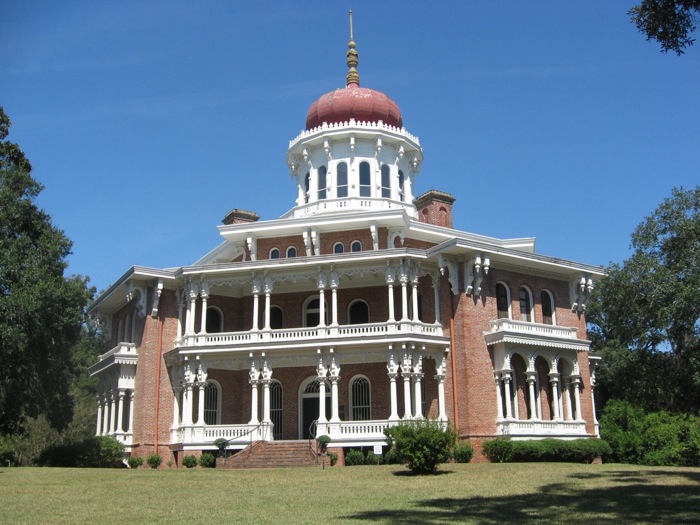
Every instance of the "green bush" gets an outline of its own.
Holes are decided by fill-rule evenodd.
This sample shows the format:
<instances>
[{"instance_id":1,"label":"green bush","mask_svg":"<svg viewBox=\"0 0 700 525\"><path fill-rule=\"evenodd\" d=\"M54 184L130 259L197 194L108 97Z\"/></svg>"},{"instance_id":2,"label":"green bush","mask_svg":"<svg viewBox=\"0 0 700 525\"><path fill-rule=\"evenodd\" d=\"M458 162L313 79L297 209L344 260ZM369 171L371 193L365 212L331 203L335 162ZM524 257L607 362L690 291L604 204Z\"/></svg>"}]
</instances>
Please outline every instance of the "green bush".
<instances>
[{"instance_id":1,"label":"green bush","mask_svg":"<svg viewBox=\"0 0 700 525\"><path fill-rule=\"evenodd\" d=\"M452 456L456 463L469 463L473 457L474 449L470 443L457 442L453 447Z\"/></svg>"},{"instance_id":2,"label":"green bush","mask_svg":"<svg viewBox=\"0 0 700 525\"><path fill-rule=\"evenodd\" d=\"M328 455L328 456L330 459L330 465L332 466L336 465L336 464L338 460L338 454L333 452L329 452Z\"/></svg>"},{"instance_id":3,"label":"green bush","mask_svg":"<svg viewBox=\"0 0 700 525\"><path fill-rule=\"evenodd\" d=\"M162 458L160 455L156 454L150 454L147 458L147 463L152 469L156 469L160 466L162 462Z\"/></svg>"},{"instance_id":4,"label":"green bush","mask_svg":"<svg viewBox=\"0 0 700 525\"><path fill-rule=\"evenodd\" d=\"M132 456L127 459L128 464L131 469L135 469L142 465L144 461L142 456Z\"/></svg>"},{"instance_id":5,"label":"green bush","mask_svg":"<svg viewBox=\"0 0 700 525\"><path fill-rule=\"evenodd\" d=\"M592 438L587 438L572 440L548 439L520 441L511 441L505 438L498 438L484 442L483 447L484 454L488 457L491 462L565 462L590 463L597 458L609 455L611 451L610 446L603 440Z\"/></svg>"},{"instance_id":6,"label":"green bush","mask_svg":"<svg viewBox=\"0 0 700 525\"><path fill-rule=\"evenodd\" d=\"M355 449L350 449L345 455L345 466L352 466L361 465L365 464L365 457L363 453L359 450Z\"/></svg>"},{"instance_id":7,"label":"green bush","mask_svg":"<svg viewBox=\"0 0 700 525\"><path fill-rule=\"evenodd\" d=\"M183 466L187 468L193 468L197 466L198 462L198 460L196 456L192 455L187 455L183 457L182 462Z\"/></svg>"},{"instance_id":8,"label":"green bush","mask_svg":"<svg viewBox=\"0 0 700 525\"><path fill-rule=\"evenodd\" d=\"M123 466L124 445L112 437L103 436L89 438L79 442L69 444L50 447L43 451L38 459L38 463L43 466L95 468L119 468Z\"/></svg>"},{"instance_id":9,"label":"green bush","mask_svg":"<svg viewBox=\"0 0 700 525\"><path fill-rule=\"evenodd\" d=\"M390 427L384 430L389 445L404 464L415 473L422 474L434 472L440 464L450 460L452 447L456 439L456 432L449 428L444 428L443 423L427 420L417 420Z\"/></svg>"},{"instance_id":10,"label":"green bush","mask_svg":"<svg viewBox=\"0 0 700 525\"><path fill-rule=\"evenodd\" d=\"M382 456L380 455L376 455L373 450L370 450L365 457L365 464L368 465L374 465L381 464L382 460Z\"/></svg>"},{"instance_id":11,"label":"green bush","mask_svg":"<svg viewBox=\"0 0 700 525\"><path fill-rule=\"evenodd\" d=\"M513 457L513 444L508 438L497 438L496 439L484 441L482 448L482 453L493 463L499 463L510 462Z\"/></svg>"},{"instance_id":12,"label":"green bush","mask_svg":"<svg viewBox=\"0 0 700 525\"><path fill-rule=\"evenodd\" d=\"M226 451L229 441L224 438L219 438L214 441L214 445L218 448L218 453L219 457L228 457Z\"/></svg>"},{"instance_id":13,"label":"green bush","mask_svg":"<svg viewBox=\"0 0 700 525\"><path fill-rule=\"evenodd\" d=\"M607 404L600 422L601 436L611 445L611 451L606 460L625 463L666 466L700 466L700 417L684 414L672 414L666 411L647 413L625 401L610 400Z\"/></svg>"},{"instance_id":14,"label":"green bush","mask_svg":"<svg viewBox=\"0 0 700 525\"><path fill-rule=\"evenodd\" d=\"M214 455L208 452L202 453L199 461L200 465L204 468L215 468L216 464L216 459Z\"/></svg>"}]
</instances>

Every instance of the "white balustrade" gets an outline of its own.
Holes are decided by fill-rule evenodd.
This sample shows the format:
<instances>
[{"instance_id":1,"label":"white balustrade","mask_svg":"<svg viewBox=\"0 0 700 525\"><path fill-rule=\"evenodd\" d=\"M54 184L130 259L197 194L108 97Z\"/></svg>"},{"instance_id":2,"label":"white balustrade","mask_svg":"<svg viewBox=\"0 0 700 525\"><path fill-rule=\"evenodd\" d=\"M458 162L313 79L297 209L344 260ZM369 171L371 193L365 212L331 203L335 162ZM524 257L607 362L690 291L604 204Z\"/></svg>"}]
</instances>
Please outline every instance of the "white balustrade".
<instances>
[{"instance_id":1,"label":"white balustrade","mask_svg":"<svg viewBox=\"0 0 700 525\"><path fill-rule=\"evenodd\" d=\"M508 319L500 319L490 321L492 332L514 332L570 339L576 339L578 329L574 327L566 327L512 320Z\"/></svg>"},{"instance_id":2,"label":"white balustrade","mask_svg":"<svg viewBox=\"0 0 700 525\"><path fill-rule=\"evenodd\" d=\"M502 421L498 423L498 433L505 435L516 436L536 436L540 437L547 436L583 436L588 435L585 426L585 422L577 421L519 421Z\"/></svg>"}]
</instances>

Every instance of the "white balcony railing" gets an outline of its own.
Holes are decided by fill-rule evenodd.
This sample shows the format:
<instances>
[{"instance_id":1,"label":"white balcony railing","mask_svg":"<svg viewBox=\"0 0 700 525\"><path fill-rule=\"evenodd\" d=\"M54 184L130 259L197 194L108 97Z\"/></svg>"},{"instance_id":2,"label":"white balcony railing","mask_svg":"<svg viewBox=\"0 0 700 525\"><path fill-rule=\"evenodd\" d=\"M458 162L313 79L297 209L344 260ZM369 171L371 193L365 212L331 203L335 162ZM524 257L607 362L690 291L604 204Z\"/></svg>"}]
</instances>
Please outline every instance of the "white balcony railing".
<instances>
[{"instance_id":1,"label":"white balcony railing","mask_svg":"<svg viewBox=\"0 0 700 525\"><path fill-rule=\"evenodd\" d=\"M503 420L498 423L498 433L503 435L527 437L546 437L587 436L585 425L585 421L547 421L525 420Z\"/></svg>"},{"instance_id":2,"label":"white balcony railing","mask_svg":"<svg viewBox=\"0 0 700 525\"><path fill-rule=\"evenodd\" d=\"M578 329L574 327L567 327L536 323L512 320L504 318L490 321L491 329L492 332L514 332L551 337L569 339L576 339Z\"/></svg>"},{"instance_id":3,"label":"white balcony railing","mask_svg":"<svg viewBox=\"0 0 700 525\"><path fill-rule=\"evenodd\" d=\"M396 334L411 334L438 337L442 336L442 329L440 325L424 323L417 321L398 321L392 322L353 325L308 327L287 329L265 330L255 330L240 332L233 332L206 334L192 334L184 335L175 342L179 347L191 347L204 346L209 347L242 345L260 343L290 343L312 339L361 339L374 336L382 336Z\"/></svg>"}]
</instances>

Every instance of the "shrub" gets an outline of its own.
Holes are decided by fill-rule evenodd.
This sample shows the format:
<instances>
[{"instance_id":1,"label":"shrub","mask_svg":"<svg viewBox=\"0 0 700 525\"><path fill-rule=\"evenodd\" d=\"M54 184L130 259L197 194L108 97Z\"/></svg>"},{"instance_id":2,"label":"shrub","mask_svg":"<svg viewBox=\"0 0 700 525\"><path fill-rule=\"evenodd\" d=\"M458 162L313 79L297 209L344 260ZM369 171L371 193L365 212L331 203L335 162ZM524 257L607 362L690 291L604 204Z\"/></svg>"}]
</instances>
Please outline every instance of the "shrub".
<instances>
[{"instance_id":1,"label":"shrub","mask_svg":"<svg viewBox=\"0 0 700 525\"><path fill-rule=\"evenodd\" d=\"M39 458L39 464L44 466L65 467L100 468L118 468L123 466L124 452L124 445L112 437L104 436L87 438L82 441L69 444L50 447L43 451Z\"/></svg>"},{"instance_id":2,"label":"shrub","mask_svg":"<svg viewBox=\"0 0 700 525\"><path fill-rule=\"evenodd\" d=\"M329 451L328 456L330 459L330 465L333 466L337 463L338 458L338 454Z\"/></svg>"},{"instance_id":3,"label":"shrub","mask_svg":"<svg viewBox=\"0 0 700 525\"><path fill-rule=\"evenodd\" d=\"M452 456L456 463L469 463L473 457L474 449L470 443L457 442L453 447Z\"/></svg>"},{"instance_id":4,"label":"shrub","mask_svg":"<svg viewBox=\"0 0 700 525\"><path fill-rule=\"evenodd\" d=\"M183 457L182 462L183 466L187 468L193 468L197 466L198 462L197 457L193 455L187 455Z\"/></svg>"},{"instance_id":5,"label":"shrub","mask_svg":"<svg viewBox=\"0 0 700 525\"><path fill-rule=\"evenodd\" d=\"M142 456L132 456L127 459L128 464L131 469L135 469L142 465L144 461Z\"/></svg>"},{"instance_id":6,"label":"shrub","mask_svg":"<svg viewBox=\"0 0 700 525\"><path fill-rule=\"evenodd\" d=\"M216 464L216 459L214 455L208 452L202 453L199 461L200 465L204 468L215 468Z\"/></svg>"},{"instance_id":7,"label":"shrub","mask_svg":"<svg viewBox=\"0 0 700 525\"><path fill-rule=\"evenodd\" d=\"M381 463L382 457L375 454L373 450L370 450L365 457L365 462L363 462L367 465L375 465Z\"/></svg>"},{"instance_id":8,"label":"shrub","mask_svg":"<svg viewBox=\"0 0 700 525\"><path fill-rule=\"evenodd\" d=\"M434 472L440 463L449 461L451 454L451 449L456 439L456 432L450 428L446 429L442 423L428 420L418 420L400 424L384 430L388 444L394 449L401 462L406 464L414 473L421 474Z\"/></svg>"},{"instance_id":9,"label":"shrub","mask_svg":"<svg viewBox=\"0 0 700 525\"><path fill-rule=\"evenodd\" d=\"M226 454L226 449L228 445L228 441L224 438L219 438L214 441L214 445L217 447L218 451L218 455L221 457L227 457Z\"/></svg>"},{"instance_id":10,"label":"shrub","mask_svg":"<svg viewBox=\"0 0 700 525\"><path fill-rule=\"evenodd\" d=\"M156 454L150 454L147 458L147 463L152 469L156 469L160 466L162 462L162 458L160 455Z\"/></svg>"},{"instance_id":11,"label":"shrub","mask_svg":"<svg viewBox=\"0 0 700 525\"><path fill-rule=\"evenodd\" d=\"M365 458L363 453L359 450L355 449L350 449L345 455L345 466L352 466L361 465L365 464Z\"/></svg>"},{"instance_id":12,"label":"shrub","mask_svg":"<svg viewBox=\"0 0 700 525\"><path fill-rule=\"evenodd\" d=\"M637 463L641 458L642 454L641 431L641 425L645 417L644 412L640 409L634 408L627 401L609 400L600 421L600 432L603 439L608 442L611 448L611 454L603 459L616 462L627 463Z\"/></svg>"},{"instance_id":13,"label":"shrub","mask_svg":"<svg viewBox=\"0 0 700 525\"><path fill-rule=\"evenodd\" d=\"M513 456L513 446L511 441L506 438L498 438L485 441L482 446L483 448L482 453L493 463L502 463L511 461Z\"/></svg>"}]
</instances>

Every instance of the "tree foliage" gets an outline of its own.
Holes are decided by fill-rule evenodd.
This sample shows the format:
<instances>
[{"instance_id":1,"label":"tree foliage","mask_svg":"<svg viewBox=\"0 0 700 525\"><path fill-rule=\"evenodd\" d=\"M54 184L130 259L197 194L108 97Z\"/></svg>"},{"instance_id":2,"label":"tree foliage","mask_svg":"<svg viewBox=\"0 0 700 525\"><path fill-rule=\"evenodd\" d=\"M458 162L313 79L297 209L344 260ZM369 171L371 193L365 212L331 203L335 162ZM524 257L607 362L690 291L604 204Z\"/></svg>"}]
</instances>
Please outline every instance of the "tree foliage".
<instances>
[{"instance_id":1,"label":"tree foliage","mask_svg":"<svg viewBox=\"0 0 700 525\"><path fill-rule=\"evenodd\" d=\"M632 21L639 30L647 36L647 40L657 40L661 45L663 52L673 51L678 55L683 54L685 49L693 44L695 40L690 34L696 29L698 12L700 12L700 0L642 0L639 4L628 11Z\"/></svg>"},{"instance_id":2,"label":"tree foliage","mask_svg":"<svg viewBox=\"0 0 700 525\"><path fill-rule=\"evenodd\" d=\"M588 307L589 332L595 349L600 351L604 358L600 368L598 390L603 402L609 398L624 399L649 411L666 409L670 411L700 413L700 270L700 186L690 190L674 189L671 197L663 201L658 208L637 227L632 236L633 255L621 265L611 265L607 278L600 282Z\"/></svg>"},{"instance_id":3,"label":"tree foliage","mask_svg":"<svg viewBox=\"0 0 700 525\"><path fill-rule=\"evenodd\" d=\"M0 435L21 431L25 418L44 414L53 427L60 428L66 427L72 416L73 399L69 391L74 371L72 348L81 335L85 307L91 295L84 277L65 277L66 259L71 249L71 243L61 230L54 226L49 215L37 207L34 201L44 187L30 176L31 165L17 145L6 140L11 123L0 106L0 415Z\"/></svg>"}]
</instances>

